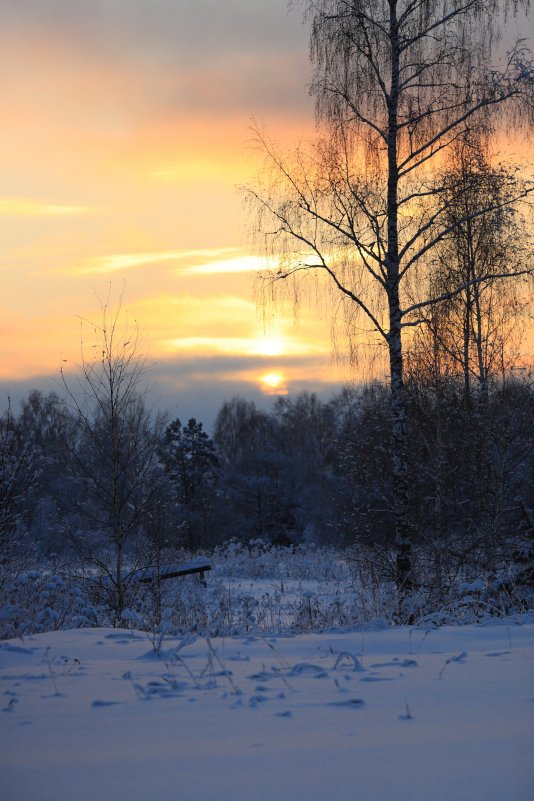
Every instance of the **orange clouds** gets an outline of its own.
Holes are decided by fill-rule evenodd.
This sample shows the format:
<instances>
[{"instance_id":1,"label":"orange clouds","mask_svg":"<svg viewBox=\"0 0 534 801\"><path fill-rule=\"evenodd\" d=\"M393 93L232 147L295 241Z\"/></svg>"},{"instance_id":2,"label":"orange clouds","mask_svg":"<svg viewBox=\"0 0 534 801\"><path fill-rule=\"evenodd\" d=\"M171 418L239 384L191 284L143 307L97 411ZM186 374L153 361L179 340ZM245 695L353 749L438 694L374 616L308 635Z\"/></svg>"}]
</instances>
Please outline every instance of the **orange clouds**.
<instances>
[{"instance_id":1,"label":"orange clouds","mask_svg":"<svg viewBox=\"0 0 534 801\"><path fill-rule=\"evenodd\" d=\"M307 36L297 15L287 17L285 0L248 0L229 7L215 0L200 4L154 0L96 0L89 4L71 0L27 0L23 3L0 4L0 43L3 65L0 75L0 169L2 173L0 216L2 298L0 304L0 379L11 380L56 373L64 358L68 367L80 359L80 317L99 320L99 299L123 293L130 317L138 322L147 351L175 387L194 386L196 380L281 391L294 380L328 376L329 329L309 313L295 329L290 313L282 312L274 325L264 328L253 291L254 273L264 264L245 247L249 234L237 185L249 181L256 169L255 151L248 142L251 115L269 119L273 136L285 144L296 140L314 128L313 112L305 87L308 74ZM277 388L260 377L273 374L284 376Z\"/></svg>"}]
</instances>

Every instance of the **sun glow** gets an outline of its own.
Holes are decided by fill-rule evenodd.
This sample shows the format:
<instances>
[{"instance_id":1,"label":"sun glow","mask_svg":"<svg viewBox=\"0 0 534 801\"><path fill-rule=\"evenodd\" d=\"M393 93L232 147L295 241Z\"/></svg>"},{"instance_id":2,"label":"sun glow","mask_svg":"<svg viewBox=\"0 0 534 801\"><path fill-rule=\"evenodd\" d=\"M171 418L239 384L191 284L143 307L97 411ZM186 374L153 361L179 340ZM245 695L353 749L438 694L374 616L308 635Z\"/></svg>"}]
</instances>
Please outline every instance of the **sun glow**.
<instances>
[{"instance_id":1,"label":"sun glow","mask_svg":"<svg viewBox=\"0 0 534 801\"><path fill-rule=\"evenodd\" d=\"M226 335L221 331L212 335L193 335L167 339L163 343L165 352L195 352L211 351L215 353L236 354L243 356L257 356L266 358L296 356L306 356L316 353L319 346L315 347L309 343L299 341L296 336L286 336L282 334L274 336L266 336L259 332L248 337L233 336L229 331ZM249 314L249 310L246 306L243 310L236 308L235 313Z\"/></svg>"},{"instance_id":2,"label":"sun glow","mask_svg":"<svg viewBox=\"0 0 534 801\"><path fill-rule=\"evenodd\" d=\"M188 267L185 272L192 275L211 275L241 273L252 273L261 269L265 262L262 258L249 255L230 259L214 260L201 264Z\"/></svg>"},{"instance_id":3,"label":"sun glow","mask_svg":"<svg viewBox=\"0 0 534 801\"><path fill-rule=\"evenodd\" d=\"M288 391L285 379L282 373L275 371L273 371L263 375L259 379L262 390L265 394L272 395L284 395L288 394Z\"/></svg>"},{"instance_id":4,"label":"sun glow","mask_svg":"<svg viewBox=\"0 0 534 801\"><path fill-rule=\"evenodd\" d=\"M281 336L271 337L263 337L257 336L257 354L263 356L280 356L287 352L291 349L287 342Z\"/></svg>"}]
</instances>

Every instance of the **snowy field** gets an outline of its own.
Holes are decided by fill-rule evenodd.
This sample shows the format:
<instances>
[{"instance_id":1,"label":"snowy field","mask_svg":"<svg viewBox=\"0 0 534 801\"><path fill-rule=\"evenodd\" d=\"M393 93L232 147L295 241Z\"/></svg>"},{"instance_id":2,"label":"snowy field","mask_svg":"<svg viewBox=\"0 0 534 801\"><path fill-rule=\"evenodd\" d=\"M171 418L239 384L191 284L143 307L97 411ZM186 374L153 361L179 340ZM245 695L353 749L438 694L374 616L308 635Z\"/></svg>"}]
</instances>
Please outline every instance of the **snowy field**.
<instances>
[{"instance_id":1,"label":"snowy field","mask_svg":"<svg viewBox=\"0 0 534 801\"><path fill-rule=\"evenodd\" d=\"M534 789L534 624L501 623L491 625L410 629L406 627L273 638L166 638L158 659L145 633L100 628L50 632L0 643L1 801L533 801Z\"/></svg>"}]
</instances>

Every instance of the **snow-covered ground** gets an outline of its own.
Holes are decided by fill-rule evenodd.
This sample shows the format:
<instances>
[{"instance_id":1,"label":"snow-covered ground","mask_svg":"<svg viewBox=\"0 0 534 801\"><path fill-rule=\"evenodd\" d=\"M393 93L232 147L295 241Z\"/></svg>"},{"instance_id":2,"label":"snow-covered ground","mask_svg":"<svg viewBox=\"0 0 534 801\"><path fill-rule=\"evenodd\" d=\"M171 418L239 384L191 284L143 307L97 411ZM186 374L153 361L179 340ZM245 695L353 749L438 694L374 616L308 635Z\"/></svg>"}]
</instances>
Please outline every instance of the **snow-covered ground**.
<instances>
[{"instance_id":1,"label":"snow-covered ground","mask_svg":"<svg viewBox=\"0 0 534 801\"><path fill-rule=\"evenodd\" d=\"M0 797L6 801L533 801L534 789L534 624L499 623L494 625L411 629L403 628L271 638L165 639L158 659L145 633L110 629L86 629L45 633L0 643Z\"/></svg>"}]
</instances>

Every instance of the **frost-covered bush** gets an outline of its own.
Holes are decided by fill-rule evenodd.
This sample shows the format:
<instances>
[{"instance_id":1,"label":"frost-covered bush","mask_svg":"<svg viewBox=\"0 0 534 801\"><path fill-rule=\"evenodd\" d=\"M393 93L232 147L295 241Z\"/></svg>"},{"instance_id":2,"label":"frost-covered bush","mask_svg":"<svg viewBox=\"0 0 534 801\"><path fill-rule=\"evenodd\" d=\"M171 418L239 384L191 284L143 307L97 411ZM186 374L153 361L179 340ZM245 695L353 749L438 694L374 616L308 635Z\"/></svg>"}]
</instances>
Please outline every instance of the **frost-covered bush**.
<instances>
[{"instance_id":1,"label":"frost-covered bush","mask_svg":"<svg viewBox=\"0 0 534 801\"><path fill-rule=\"evenodd\" d=\"M103 612L89 602L81 587L72 580L50 572L35 569L20 573L2 582L0 593L0 638L15 637L22 637L27 634L53 630L94 626L99 624Z\"/></svg>"},{"instance_id":2,"label":"frost-covered bush","mask_svg":"<svg viewBox=\"0 0 534 801\"><path fill-rule=\"evenodd\" d=\"M441 604L432 608L427 604L419 618L420 622L431 622L437 625L449 624L460 625L488 622L497 618L523 617L534 612L534 588L530 589L517 585L507 577L498 578L492 576L485 579L477 579L470 581L458 581Z\"/></svg>"},{"instance_id":3,"label":"frost-covered bush","mask_svg":"<svg viewBox=\"0 0 534 801\"><path fill-rule=\"evenodd\" d=\"M182 635L187 632L211 636L314 631L370 625L390 625L399 621L398 598L394 583L380 576L378 571L366 568L366 562L349 558L332 548L297 547L293 549L273 547L257 542L249 546L233 542L213 552L211 569L205 587L194 574L146 583L131 581L128 586L128 604L119 621L115 620L113 609L106 602L105 588L100 577L75 574L74 566L61 571L29 570L0 583L0 637L11 637L60 628L116 625L145 631L158 651L166 635ZM404 617L412 623L457 624L481 622L507 615L524 614L534 607L532 592L527 593L508 576L458 577L438 594L432 585L418 587L405 602ZM184 553L180 557L186 562L192 555Z\"/></svg>"},{"instance_id":4,"label":"frost-covered bush","mask_svg":"<svg viewBox=\"0 0 534 801\"><path fill-rule=\"evenodd\" d=\"M262 540L253 540L248 545L232 540L214 550L213 561L217 573L232 578L263 579L295 579L319 581L351 581L351 571L341 552L333 547L315 547L308 545L299 545L291 548L271 546Z\"/></svg>"}]
</instances>

